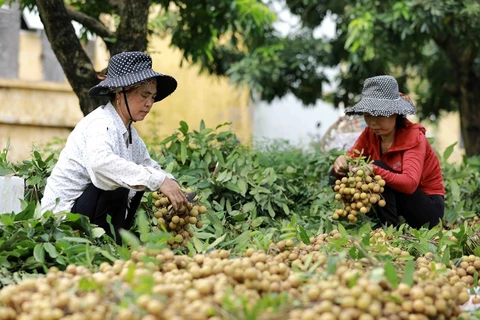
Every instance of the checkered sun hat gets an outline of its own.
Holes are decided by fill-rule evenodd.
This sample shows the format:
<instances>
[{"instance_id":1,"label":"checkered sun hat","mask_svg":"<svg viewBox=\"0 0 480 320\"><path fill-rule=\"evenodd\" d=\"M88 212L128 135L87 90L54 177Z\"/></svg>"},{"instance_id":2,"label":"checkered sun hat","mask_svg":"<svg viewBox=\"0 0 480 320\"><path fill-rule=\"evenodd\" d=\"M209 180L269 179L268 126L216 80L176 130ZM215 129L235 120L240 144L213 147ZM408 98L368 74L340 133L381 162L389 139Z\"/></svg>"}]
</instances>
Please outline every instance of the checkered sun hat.
<instances>
[{"instance_id":1,"label":"checkered sun hat","mask_svg":"<svg viewBox=\"0 0 480 320\"><path fill-rule=\"evenodd\" d=\"M89 96L108 96L114 93L114 89L130 86L148 79L156 78L157 92L154 102L161 101L175 91L177 85L177 81L173 77L153 71L152 66L152 60L150 56L142 52L123 52L113 56L110 60L108 67L106 78L97 85L89 89Z\"/></svg>"},{"instance_id":2,"label":"checkered sun hat","mask_svg":"<svg viewBox=\"0 0 480 320\"><path fill-rule=\"evenodd\" d=\"M415 108L413 104L400 96L397 80L394 77L385 75L365 79L364 86L362 92L362 98L358 103L351 107L345 109L345 114L350 115L367 113L373 116L380 116L387 117L396 114L401 115L416 114Z\"/></svg>"}]
</instances>

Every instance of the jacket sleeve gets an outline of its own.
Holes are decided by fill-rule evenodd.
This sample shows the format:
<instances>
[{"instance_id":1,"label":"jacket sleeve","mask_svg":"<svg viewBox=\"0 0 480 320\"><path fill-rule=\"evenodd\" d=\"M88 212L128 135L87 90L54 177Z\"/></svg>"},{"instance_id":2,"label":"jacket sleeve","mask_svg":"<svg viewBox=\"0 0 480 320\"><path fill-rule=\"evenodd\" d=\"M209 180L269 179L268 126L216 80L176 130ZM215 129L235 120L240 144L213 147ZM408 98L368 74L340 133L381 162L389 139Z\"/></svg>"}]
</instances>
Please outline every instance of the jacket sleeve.
<instances>
[{"instance_id":1,"label":"jacket sleeve","mask_svg":"<svg viewBox=\"0 0 480 320\"><path fill-rule=\"evenodd\" d=\"M100 120L91 123L86 133L86 150L84 150L84 162L88 173L93 184L97 187L103 190L113 190L119 187L124 187L133 190L144 190L146 186L151 190L155 190L159 188L163 182L166 176L165 172L158 170L153 167L135 163L121 157L114 153L115 138L109 133L108 126L104 121Z\"/></svg>"},{"instance_id":2,"label":"jacket sleeve","mask_svg":"<svg viewBox=\"0 0 480 320\"><path fill-rule=\"evenodd\" d=\"M347 153L347 157L354 158L364 155L368 152L366 148L368 144L367 139L368 141L368 136L365 128L361 133L356 140L354 144ZM333 169L333 173L336 177L337 178L341 178L342 176Z\"/></svg>"},{"instance_id":3,"label":"jacket sleeve","mask_svg":"<svg viewBox=\"0 0 480 320\"><path fill-rule=\"evenodd\" d=\"M374 165L374 173L382 176L388 186L402 193L411 194L417 189L420 183L423 171L427 147L428 140L423 136L415 147L404 151L403 158L403 169L402 173L396 173L386 170Z\"/></svg>"},{"instance_id":4,"label":"jacket sleeve","mask_svg":"<svg viewBox=\"0 0 480 320\"><path fill-rule=\"evenodd\" d=\"M161 167L156 161L151 158L146 146L144 142L138 136L138 142L140 149L139 154L140 152L140 155L139 159L141 165L148 167L152 167L152 168L165 174L168 178L176 180L172 174L168 173L164 170Z\"/></svg>"}]
</instances>

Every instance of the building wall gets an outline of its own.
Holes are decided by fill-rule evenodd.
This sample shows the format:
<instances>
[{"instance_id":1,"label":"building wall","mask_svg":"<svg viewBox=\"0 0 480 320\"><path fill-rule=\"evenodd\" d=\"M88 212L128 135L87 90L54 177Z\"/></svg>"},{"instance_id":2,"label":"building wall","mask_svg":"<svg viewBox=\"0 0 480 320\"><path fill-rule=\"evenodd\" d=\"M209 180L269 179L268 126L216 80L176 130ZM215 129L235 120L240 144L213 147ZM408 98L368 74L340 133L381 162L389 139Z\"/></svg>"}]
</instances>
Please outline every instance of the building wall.
<instances>
[{"instance_id":1,"label":"building wall","mask_svg":"<svg viewBox=\"0 0 480 320\"><path fill-rule=\"evenodd\" d=\"M18 61L19 61L18 79L22 80L31 81L43 81L42 66L42 41L41 37L40 32L20 31L20 45Z\"/></svg>"},{"instance_id":2,"label":"building wall","mask_svg":"<svg viewBox=\"0 0 480 320\"><path fill-rule=\"evenodd\" d=\"M449 159L450 162L461 162L462 158L465 153L464 149L460 142L461 138L460 131L460 120L457 112L445 113L441 113L441 117L434 123L425 122L424 124L427 130L427 136L435 138L433 145L434 149L442 155L445 149L456 142L453 152Z\"/></svg>"},{"instance_id":3,"label":"building wall","mask_svg":"<svg viewBox=\"0 0 480 320\"><path fill-rule=\"evenodd\" d=\"M33 145L41 146L51 141L55 137L66 138L73 127L83 116L78 106L78 99L71 91L70 85L63 83L0 79L0 148L5 148L10 140L9 161L19 161L23 159L28 159Z\"/></svg>"}]
</instances>

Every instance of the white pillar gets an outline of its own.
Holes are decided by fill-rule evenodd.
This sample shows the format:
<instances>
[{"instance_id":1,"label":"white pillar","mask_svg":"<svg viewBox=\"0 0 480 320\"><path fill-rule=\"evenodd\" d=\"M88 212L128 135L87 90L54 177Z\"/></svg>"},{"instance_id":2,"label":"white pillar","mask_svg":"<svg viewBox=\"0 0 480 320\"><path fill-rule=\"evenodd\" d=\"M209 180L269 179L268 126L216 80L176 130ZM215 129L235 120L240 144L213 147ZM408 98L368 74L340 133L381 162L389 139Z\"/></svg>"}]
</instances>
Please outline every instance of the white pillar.
<instances>
[{"instance_id":1,"label":"white pillar","mask_svg":"<svg viewBox=\"0 0 480 320\"><path fill-rule=\"evenodd\" d=\"M24 179L19 177L13 176L2 176L0 179L0 214L7 213L17 213L21 211L21 202L24 198L24 189L25 191L24 183Z\"/></svg>"}]
</instances>

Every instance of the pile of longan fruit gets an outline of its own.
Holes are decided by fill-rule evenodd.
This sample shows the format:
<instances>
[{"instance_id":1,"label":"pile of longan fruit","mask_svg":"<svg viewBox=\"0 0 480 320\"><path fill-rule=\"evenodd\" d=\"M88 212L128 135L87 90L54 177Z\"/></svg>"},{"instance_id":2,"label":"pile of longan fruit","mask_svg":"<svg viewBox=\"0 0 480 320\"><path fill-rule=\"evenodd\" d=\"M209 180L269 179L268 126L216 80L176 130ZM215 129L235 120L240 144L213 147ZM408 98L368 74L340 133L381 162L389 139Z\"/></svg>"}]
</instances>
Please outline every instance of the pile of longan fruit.
<instances>
[{"instance_id":1,"label":"pile of longan fruit","mask_svg":"<svg viewBox=\"0 0 480 320\"><path fill-rule=\"evenodd\" d=\"M162 193L158 191L155 191L151 193L154 200L154 215L157 220L157 225L160 230L165 230L173 235L174 238L168 240L168 243L173 250L181 246L185 246L194 233L190 226L193 225L197 228L202 228L203 224L199 217L207 212L207 208L203 205L197 204L198 198L197 194L189 203L187 207L184 206L176 211L174 211L169 199ZM190 193L191 189L181 189L186 195Z\"/></svg>"},{"instance_id":2,"label":"pile of longan fruit","mask_svg":"<svg viewBox=\"0 0 480 320\"><path fill-rule=\"evenodd\" d=\"M379 207L384 207L386 204L386 200L380 195L384 190L385 182L380 175L371 176L366 174L363 170L359 170L354 173L351 173L347 176L336 180L334 188L335 193L335 199L341 203L342 207L335 210L332 217L335 221L341 218L346 218L353 223L358 221L357 215L360 213L364 214L368 213L373 205L378 204Z\"/></svg>"},{"instance_id":3,"label":"pile of longan fruit","mask_svg":"<svg viewBox=\"0 0 480 320\"><path fill-rule=\"evenodd\" d=\"M329 241L343 237L337 229L327 234L320 234L311 238L309 244L286 240L273 243L267 251L248 248L243 255L239 252L232 255L226 249L216 249L191 256L175 254L172 250L140 247L132 251L129 260L118 259L112 264L104 262L94 271L82 266L68 265L64 272L53 266L44 277L23 279L19 284L5 286L0 291L0 320L60 319L65 320L102 320L107 319L130 320L154 320L158 319L189 320L252 319L316 320L334 319L371 320L441 320L468 319L468 315L460 307L470 299L469 289L476 286L474 277L480 270L480 257L462 256L460 265L449 268L443 263L437 262L434 254L430 252L414 260L415 267L409 284L403 281L395 285L384 275L379 277L377 270L383 267L384 261L373 260L375 256L356 258L348 256L335 261L335 268L331 268L331 257L355 245L351 242L337 251L324 250ZM398 247L398 254L391 255L391 261L401 280L405 256ZM374 237L389 243L384 230L378 230ZM256 310L254 316L248 317L245 310Z\"/></svg>"}]
</instances>

